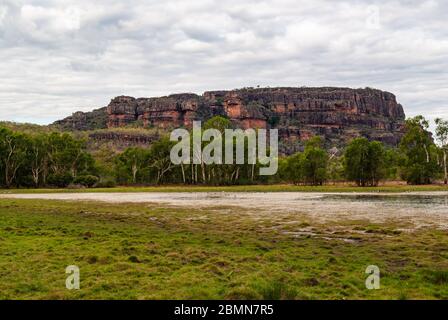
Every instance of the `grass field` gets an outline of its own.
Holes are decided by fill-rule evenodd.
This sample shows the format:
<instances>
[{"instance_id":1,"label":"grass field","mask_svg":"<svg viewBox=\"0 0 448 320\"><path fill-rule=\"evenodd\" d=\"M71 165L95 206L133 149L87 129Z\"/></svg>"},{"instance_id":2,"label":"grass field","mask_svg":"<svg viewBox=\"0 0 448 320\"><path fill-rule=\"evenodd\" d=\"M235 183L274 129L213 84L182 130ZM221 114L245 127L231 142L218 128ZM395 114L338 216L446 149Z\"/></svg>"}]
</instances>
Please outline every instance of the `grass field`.
<instances>
[{"instance_id":1,"label":"grass field","mask_svg":"<svg viewBox=\"0 0 448 320\"><path fill-rule=\"evenodd\" d=\"M183 185L167 186L130 187L125 186L110 188L89 188L73 189L69 188L61 189L0 189L0 193L38 193L87 192L419 192L448 191L448 186L444 185L425 185L417 186L397 184L392 184L376 187L359 187L347 185L304 186L299 186L283 184L277 185L254 185L232 186L187 186Z\"/></svg>"},{"instance_id":2,"label":"grass field","mask_svg":"<svg viewBox=\"0 0 448 320\"><path fill-rule=\"evenodd\" d=\"M431 229L420 229L410 232L400 231L403 226L393 221L381 224L372 224L365 221L339 221L335 224L322 225L312 221L284 216L281 222L266 217L258 218L241 211L231 209L226 215L211 209L196 209L163 208L147 204L115 204L45 200L14 200L0 199L0 299L422 299L448 299L448 235L446 231ZM78 265L81 272L81 289L70 291L65 288L65 268L69 265ZM369 290L365 289L366 267L373 264L381 269L381 290ZM294 230L305 227L313 232L309 234L294 234Z\"/></svg>"}]
</instances>

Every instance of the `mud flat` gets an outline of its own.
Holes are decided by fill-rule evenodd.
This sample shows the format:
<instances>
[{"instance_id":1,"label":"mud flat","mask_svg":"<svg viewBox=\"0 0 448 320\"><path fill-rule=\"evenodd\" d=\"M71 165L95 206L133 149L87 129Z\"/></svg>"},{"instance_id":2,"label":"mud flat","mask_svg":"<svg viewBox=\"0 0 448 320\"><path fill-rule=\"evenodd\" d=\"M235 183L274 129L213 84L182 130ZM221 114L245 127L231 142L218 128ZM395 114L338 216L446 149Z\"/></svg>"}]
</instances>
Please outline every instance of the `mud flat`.
<instances>
[{"instance_id":1,"label":"mud flat","mask_svg":"<svg viewBox=\"0 0 448 320\"><path fill-rule=\"evenodd\" d=\"M37 194L1 194L0 198L65 200L78 201L98 201L112 203L139 203L164 207L185 207L195 209L212 209L218 213L229 214L241 213L261 218L277 218L286 215L304 215L315 221L323 222L343 220L364 220L376 223L391 221L404 222L416 227L430 226L443 229L448 229L448 192L420 192L387 194L361 193L323 193L273 192L262 193L258 192L250 192L244 193L234 192L160 193L59 193Z\"/></svg>"}]
</instances>

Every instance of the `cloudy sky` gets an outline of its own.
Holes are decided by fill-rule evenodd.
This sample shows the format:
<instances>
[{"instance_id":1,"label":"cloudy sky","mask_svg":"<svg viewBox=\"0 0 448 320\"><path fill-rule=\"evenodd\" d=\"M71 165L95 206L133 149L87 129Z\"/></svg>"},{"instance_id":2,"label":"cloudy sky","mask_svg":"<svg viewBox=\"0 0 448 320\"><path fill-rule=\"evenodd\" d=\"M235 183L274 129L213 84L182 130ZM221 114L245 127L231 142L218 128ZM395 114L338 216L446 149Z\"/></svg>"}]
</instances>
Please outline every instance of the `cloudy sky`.
<instances>
[{"instance_id":1,"label":"cloudy sky","mask_svg":"<svg viewBox=\"0 0 448 320\"><path fill-rule=\"evenodd\" d=\"M77 110L86 111L107 105L112 97L123 94L140 97L157 96L181 92L201 93L205 90L238 88L248 86L327 86L374 87L395 93L409 116L422 113L429 118L440 116L448 118L448 0L380 0L376 1L358 0L335 1L331 0L273 0L267 1L215 0L156 0L99 1L83 0L0 0L0 120L26 121L45 124L66 116Z\"/></svg>"}]
</instances>

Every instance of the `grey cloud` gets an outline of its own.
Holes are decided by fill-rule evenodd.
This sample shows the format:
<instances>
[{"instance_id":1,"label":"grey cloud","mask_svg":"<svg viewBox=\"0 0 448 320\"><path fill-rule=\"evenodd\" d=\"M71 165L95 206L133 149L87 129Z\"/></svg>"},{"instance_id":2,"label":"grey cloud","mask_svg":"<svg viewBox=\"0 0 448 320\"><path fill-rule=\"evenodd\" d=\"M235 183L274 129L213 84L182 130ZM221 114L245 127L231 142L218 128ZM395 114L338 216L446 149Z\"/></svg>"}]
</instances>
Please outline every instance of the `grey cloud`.
<instances>
[{"instance_id":1,"label":"grey cloud","mask_svg":"<svg viewBox=\"0 0 448 320\"><path fill-rule=\"evenodd\" d=\"M234 88L246 86L311 86L330 85L359 87L370 86L394 92L405 107L408 115L422 113L431 118L439 116L447 117L448 83L448 31L446 24L447 2L442 0L409 0L385 1L349 0L336 2L328 0L304 1L289 0L253 1L176 0L160 1L131 0L127 1L48 0L30 1L0 0L0 111L4 120L29 120L47 123L79 110L87 110L105 105L115 95L151 96L185 91L201 93L205 90ZM368 22L372 4L379 10L379 28L369 27Z\"/></svg>"}]
</instances>

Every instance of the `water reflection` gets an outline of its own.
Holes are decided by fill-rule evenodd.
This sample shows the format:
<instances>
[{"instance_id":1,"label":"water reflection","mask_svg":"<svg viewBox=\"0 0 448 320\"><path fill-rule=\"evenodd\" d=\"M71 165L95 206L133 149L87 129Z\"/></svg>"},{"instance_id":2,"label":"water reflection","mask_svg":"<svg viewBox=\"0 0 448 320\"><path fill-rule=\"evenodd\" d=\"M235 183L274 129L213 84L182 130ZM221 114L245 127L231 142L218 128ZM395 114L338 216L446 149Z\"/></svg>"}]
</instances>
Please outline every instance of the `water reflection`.
<instances>
[{"instance_id":1,"label":"water reflection","mask_svg":"<svg viewBox=\"0 0 448 320\"><path fill-rule=\"evenodd\" d=\"M397 195L386 194L388 195L374 194L370 195L364 194L360 195L360 194L353 195L349 194L330 194L322 197L321 200L324 201L333 200L331 201L352 202L370 202L404 206L412 205L423 206L448 206L448 195L401 195L403 194Z\"/></svg>"}]
</instances>

